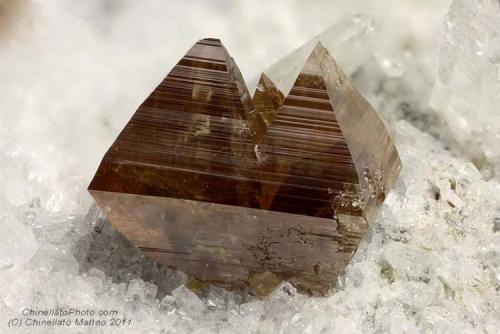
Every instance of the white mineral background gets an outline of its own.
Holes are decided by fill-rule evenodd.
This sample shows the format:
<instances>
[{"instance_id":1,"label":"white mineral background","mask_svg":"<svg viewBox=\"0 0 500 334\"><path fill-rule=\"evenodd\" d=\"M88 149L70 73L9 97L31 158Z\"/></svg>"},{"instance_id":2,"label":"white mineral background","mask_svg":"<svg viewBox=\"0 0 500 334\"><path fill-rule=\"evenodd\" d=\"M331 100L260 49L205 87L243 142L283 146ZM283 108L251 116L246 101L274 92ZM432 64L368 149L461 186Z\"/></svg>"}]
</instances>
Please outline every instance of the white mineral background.
<instances>
[{"instance_id":1,"label":"white mineral background","mask_svg":"<svg viewBox=\"0 0 500 334\"><path fill-rule=\"evenodd\" d=\"M211 0L185 1L136 0L0 0L0 217L2 236L0 244L0 333L438 333L496 333L500 332L500 113L500 8L497 0L406 0L352 1L290 0L234 1ZM213 288L202 299L187 289L184 274L158 266L140 254L100 216L85 189L102 156L136 108L190 46L200 37L220 37L249 81L278 60L335 23L340 34L333 54L389 125L403 162L402 174L338 286L325 298L312 298L298 294L287 282L263 299ZM28 326L23 315L26 309L47 310L60 308L115 310L130 323L113 327L108 316L106 326ZM38 320L70 317L37 316Z\"/></svg>"}]
</instances>

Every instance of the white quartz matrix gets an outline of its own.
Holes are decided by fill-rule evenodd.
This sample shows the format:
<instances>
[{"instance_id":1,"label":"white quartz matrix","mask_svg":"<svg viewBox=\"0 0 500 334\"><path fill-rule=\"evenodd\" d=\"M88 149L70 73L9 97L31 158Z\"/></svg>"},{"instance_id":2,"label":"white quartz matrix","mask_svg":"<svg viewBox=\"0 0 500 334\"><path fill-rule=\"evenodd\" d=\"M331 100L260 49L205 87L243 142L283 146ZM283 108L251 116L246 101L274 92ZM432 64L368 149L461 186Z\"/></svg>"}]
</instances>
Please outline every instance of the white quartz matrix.
<instances>
[{"instance_id":1,"label":"white quartz matrix","mask_svg":"<svg viewBox=\"0 0 500 334\"><path fill-rule=\"evenodd\" d=\"M0 333L328 333L500 333L500 62L500 11L498 0L417 0L343 1L261 0L255 1L191 0L0 0ZM271 66L287 54L328 28L335 30L331 52L351 76L354 83L385 119L402 158L403 172L338 285L327 297L313 298L299 294L286 282L264 299L214 288L200 298L185 287L186 277L182 273L156 265L143 256L105 221L85 190L102 157L135 109L197 38L220 37L250 83L266 68L285 69Z\"/></svg>"}]
</instances>

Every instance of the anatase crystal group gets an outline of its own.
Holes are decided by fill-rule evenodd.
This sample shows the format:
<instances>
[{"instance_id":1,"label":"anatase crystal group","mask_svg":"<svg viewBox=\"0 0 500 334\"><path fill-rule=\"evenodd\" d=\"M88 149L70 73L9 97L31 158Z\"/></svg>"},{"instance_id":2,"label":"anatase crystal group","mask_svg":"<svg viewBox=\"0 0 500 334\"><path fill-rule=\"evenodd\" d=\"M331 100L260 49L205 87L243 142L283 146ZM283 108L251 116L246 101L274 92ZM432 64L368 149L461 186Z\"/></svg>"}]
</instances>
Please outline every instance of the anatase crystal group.
<instances>
[{"instance_id":1,"label":"anatase crystal group","mask_svg":"<svg viewBox=\"0 0 500 334\"><path fill-rule=\"evenodd\" d=\"M219 39L203 39L196 43L138 109L104 157L88 189L113 226L144 252L160 263L177 268L198 280L230 288L249 289L254 294L266 294L282 280L287 280L303 291L315 294L325 293L334 284L349 262L375 213L393 184L401 167L399 156L383 123L370 105L351 84L330 54L320 43L314 48L288 95L284 95L264 73L252 99L238 68Z\"/></svg>"}]
</instances>

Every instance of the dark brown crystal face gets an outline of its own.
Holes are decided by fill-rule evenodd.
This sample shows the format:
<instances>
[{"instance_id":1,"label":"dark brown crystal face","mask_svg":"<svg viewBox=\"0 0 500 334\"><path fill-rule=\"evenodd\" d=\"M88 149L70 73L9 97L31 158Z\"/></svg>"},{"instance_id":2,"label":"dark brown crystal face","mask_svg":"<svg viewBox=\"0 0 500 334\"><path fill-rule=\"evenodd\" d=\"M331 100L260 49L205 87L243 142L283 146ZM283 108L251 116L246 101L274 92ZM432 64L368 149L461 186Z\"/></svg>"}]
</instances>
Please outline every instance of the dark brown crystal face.
<instances>
[{"instance_id":1,"label":"dark brown crystal face","mask_svg":"<svg viewBox=\"0 0 500 334\"><path fill-rule=\"evenodd\" d=\"M198 279L233 288L243 288L257 281L262 288L262 277L285 279L313 293L326 291L343 271L355 251L380 200L391 187L400 169L400 162L395 148L383 124L369 104L349 83L326 49L319 45L312 52L289 95L285 97L264 74L252 101L237 65L218 39L205 39L196 43L138 109L106 154L88 189L114 226L138 247L161 263L178 268Z\"/></svg>"}]
</instances>

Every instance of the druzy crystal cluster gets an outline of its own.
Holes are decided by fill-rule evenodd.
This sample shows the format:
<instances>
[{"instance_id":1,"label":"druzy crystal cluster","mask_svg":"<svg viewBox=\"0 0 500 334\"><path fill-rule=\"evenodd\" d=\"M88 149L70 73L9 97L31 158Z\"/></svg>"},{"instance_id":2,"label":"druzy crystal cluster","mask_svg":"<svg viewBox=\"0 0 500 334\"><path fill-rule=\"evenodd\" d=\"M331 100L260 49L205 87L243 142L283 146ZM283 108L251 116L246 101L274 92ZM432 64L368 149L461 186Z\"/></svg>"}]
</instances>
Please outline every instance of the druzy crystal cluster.
<instances>
[{"instance_id":1,"label":"druzy crystal cluster","mask_svg":"<svg viewBox=\"0 0 500 334\"><path fill-rule=\"evenodd\" d=\"M0 333L192 333L497 333L500 325L500 190L497 155L500 142L492 129L497 125L495 95L499 7L491 0L452 1L445 0L315 1L289 0L257 1L129 1L125 0L87 1L0 1L0 223L3 231L0 247ZM263 72L267 73L252 103L274 118L274 105L266 103L266 95L281 101L287 97L314 46L321 40L352 82L383 119L404 167L337 284L324 297L309 297L285 280L264 298L203 284L152 260L119 233L96 205L86 189L98 163L137 108L200 36L219 34L239 66L252 94ZM24 308L49 309L72 308L116 311L133 320L129 327L80 327L8 328L8 321L19 317ZM251 280L254 287L264 288L273 277L266 273ZM278 59L327 27L326 31L282 60ZM371 16L349 16L358 11Z\"/></svg>"}]
</instances>

